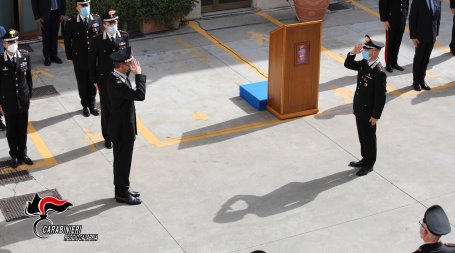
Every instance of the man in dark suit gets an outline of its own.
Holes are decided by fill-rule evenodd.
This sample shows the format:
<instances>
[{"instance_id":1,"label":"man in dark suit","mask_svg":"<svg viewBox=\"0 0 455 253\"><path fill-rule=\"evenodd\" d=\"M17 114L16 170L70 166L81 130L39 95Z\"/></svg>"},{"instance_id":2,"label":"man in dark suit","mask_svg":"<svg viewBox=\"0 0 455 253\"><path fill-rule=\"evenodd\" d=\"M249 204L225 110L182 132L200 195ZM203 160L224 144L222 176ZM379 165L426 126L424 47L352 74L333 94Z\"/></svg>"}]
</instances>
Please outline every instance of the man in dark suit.
<instances>
[{"instance_id":1,"label":"man in dark suit","mask_svg":"<svg viewBox=\"0 0 455 253\"><path fill-rule=\"evenodd\" d=\"M357 129L361 148L362 159L357 162L350 162L349 166L362 168L355 174L358 176L364 176L371 172L376 161L377 154L376 131L376 125L381 116L385 104L386 96L386 75L380 62L378 57L381 49L384 45L380 42L374 41L366 34L364 44L357 44L354 48L348 55L344 64L346 68L358 71L357 82L357 86L354 97L353 110L356 120ZM355 61L355 56L361 52L364 59L360 61Z\"/></svg>"},{"instance_id":2,"label":"man in dark suit","mask_svg":"<svg viewBox=\"0 0 455 253\"><path fill-rule=\"evenodd\" d=\"M452 37L451 43L450 44L450 48L451 52L455 57L455 0L450 0L450 6L453 17Z\"/></svg>"},{"instance_id":3,"label":"man in dark suit","mask_svg":"<svg viewBox=\"0 0 455 253\"><path fill-rule=\"evenodd\" d=\"M448 243L444 244L440 241L441 236L451 233L451 226L448 218L443 208L438 205L433 205L425 212L423 220L419 221L420 225L420 236L424 243L420 248L413 253L455 253L455 244Z\"/></svg>"},{"instance_id":4,"label":"man in dark suit","mask_svg":"<svg viewBox=\"0 0 455 253\"><path fill-rule=\"evenodd\" d=\"M406 25L406 21L409 7L409 0L379 0L380 19L383 23L386 30L386 47L385 51L386 71L391 72L395 69L401 71L405 69L398 64L398 55Z\"/></svg>"},{"instance_id":5,"label":"man in dark suit","mask_svg":"<svg viewBox=\"0 0 455 253\"><path fill-rule=\"evenodd\" d=\"M109 135L113 142L115 198L117 202L124 203L132 205L141 204L141 200L138 198L140 194L129 189L129 178L135 138L137 134L136 115L134 101L141 101L145 100L146 86L146 76L141 74L141 68L139 62L132 57L131 46L111 54L111 59L114 63L115 68L109 77L107 84L107 88L110 100L111 111L111 115L109 119ZM130 71L135 75L136 90L133 88L126 74Z\"/></svg>"},{"instance_id":6,"label":"man in dark suit","mask_svg":"<svg viewBox=\"0 0 455 253\"><path fill-rule=\"evenodd\" d=\"M90 80L89 61L89 53L93 48L93 38L101 32L101 18L95 14L90 14L90 0L77 1L77 9L79 13L76 17L73 17L68 20L65 27L65 34L64 38L65 50L67 58L74 66L74 70L77 82L79 95L83 109L83 115L88 118L91 114L97 116L99 112L95 105L96 89L94 85Z\"/></svg>"},{"instance_id":7,"label":"man in dark suit","mask_svg":"<svg viewBox=\"0 0 455 253\"><path fill-rule=\"evenodd\" d=\"M3 43L3 39L2 39L6 32L3 26L0 25L0 54L3 54L4 50ZM0 131L5 131L6 129L6 127L3 122L2 117L3 119L3 115L0 111ZM1 107L1 103L0 105Z\"/></svg>"},{"instance_id":8,"label":"man in dark suit","mask_svg":"<svg viewBox=\"0 0 455 253\"><path fill-rule=\"evenodd\" d=\"M7 125L7 139L10 150L9 153L12 159L10 167L15 168L24 163L31 166L34 162L27 156L27 137L28 113L33 84L31 71L30 56L28 52L24 50L18 50L18 43L19 33L14 30L9 30L4 36L3 46L6 50L0 57L0 112L4 113Z\"/></svg>"},{"instance_id":9,"label":"man in dark suit","mask_svg":"<svg viewBox=\"0 0 455 253\"><path fill-rule=\"evenodd\" d=\"M58 56L58 33L60 25L63 20L66 13L66 0L31 0L34 17L38 25L42 30L42 34L43 54L45 58L44 64L47 66L51 65L51 61L52 61L58 64L62 64L62 60Z\"/></svg>"},{"instance_id":10,"label":"man in dark suit","mask_svg":"<svg viewBox=\"0 0 455 253\"><path fill-rule=\"evenodd\" d=\"M441 14L441 0L413 0L411 6L409 20L410 37L415 47L415 54L413 62L413 86L414 90L419 91L422 89L431 90L431 88L425 82L426 71L435 42L439 33Z\"/></svg>"},{"instance_id":11,"label":"man in dark suit","mask_svg":"<svg viewBox=\"0 0 455 253\"><path fill-rule=\"evenodd\" d=\"M108 12L102 15L102 17L104 32L95 37L92 50L89 54L89 59L90 81L96 85L100 94L101 114L101 120L102 132L105 142L105 147L109 149L112 148L112 142L108 132L108 124L110 116L110 105L107 90L107 81L110 74L114 68L113 62L110 58L110 54L125 48L129 47L129 40L128 33L117 29L118 20L119 16L117 10L109 10Z\"/></svg>"}]
</instances>

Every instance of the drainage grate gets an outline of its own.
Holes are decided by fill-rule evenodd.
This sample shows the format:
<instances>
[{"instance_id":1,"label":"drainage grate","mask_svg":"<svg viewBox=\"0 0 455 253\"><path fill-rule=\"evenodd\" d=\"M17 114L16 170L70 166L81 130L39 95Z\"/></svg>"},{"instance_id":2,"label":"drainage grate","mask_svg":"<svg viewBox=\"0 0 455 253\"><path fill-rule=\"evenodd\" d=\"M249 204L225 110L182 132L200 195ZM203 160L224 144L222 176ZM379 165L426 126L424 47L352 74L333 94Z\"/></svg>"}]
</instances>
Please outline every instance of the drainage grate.
<instances>
[{"instance_id":1,"label":"drainage grate","mask_svg":"<svg viewBox=\"0 0 455 253\"><path fill-rule=\"evenodd\" d=\"M58 96L59 94L58 92L53 85L48 85L44 86L33 88L33 98L31 99L37 99L50 97L54 96Z\"/></svg>"},{"instance_id":2,"label":"drainage grate","mask_svg":"<svg viewBox=\"0 0 455 253\"><path fill-rule=\"evenodd\" d=\"M35 193L31 193L33 194L28 194L4 199L0 200L0 208L7 222L19 219L22 219L27 217L24 211L27 201L32 201ZM40 192L37 194L41 197L48 196L52 196L59 199L62 199L60 195L55 188L50 190Z\"/></svg>"},{"instance_id":3,"label":"drainage grate","mask_svg":"<svg viewBox=\"0 0 455 253\"><path fill-rule=\"evenodd\" d=\"M347 10L351 9L352 6L348 4L340 2L338 3L333 3L329 4L328 10L332 12L343 10Z\"/></svg>"},{"instance_id":4,"label":"drainage grate","mask_svg":"<svg viewBox=\"0 0 455 253\"><path fill-rule=\"evenodd\" d=\"M6 167L0 169L0 185L4 185L9 184L23 182L28 181L33 179L33 178L29 173L28 171L24 170L17 170L12 168Z\"/></svg>"},{"instance_id":5,"label":"drainage grate","mask_svg":"<svg viewBox=\"0 0 455 253\"><path fill-rule=\"evenodd\" d=\"M11 160L3 160L5 161L0 161L0 169L2 169L8 167L9 167Z\"/></svg>"}]
</instances>

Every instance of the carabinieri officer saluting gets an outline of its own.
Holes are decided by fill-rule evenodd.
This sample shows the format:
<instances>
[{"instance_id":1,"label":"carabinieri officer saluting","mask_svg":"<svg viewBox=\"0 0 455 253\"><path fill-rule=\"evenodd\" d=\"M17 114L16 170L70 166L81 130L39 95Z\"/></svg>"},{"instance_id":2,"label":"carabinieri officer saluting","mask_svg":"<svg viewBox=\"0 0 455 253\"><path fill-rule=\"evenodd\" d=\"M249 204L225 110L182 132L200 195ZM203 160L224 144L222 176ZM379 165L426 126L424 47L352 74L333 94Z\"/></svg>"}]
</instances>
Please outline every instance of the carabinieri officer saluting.
<instances>
[{"instance_id":1,"label":"carabinieri officer saluting","mask_svg":"<svg viewBox=\"0 0 455 253\"><path fill-rule=\"evenodd\" d=\"M357 162L351 162L348 166L361 168L355 175L362 176L366 175L373 170L377 155L376 132L376 122L380 119L386 100L386 75L380 62L378 57L381 49L384 47L383 43L371 40L369 36L365 35L365 44L357 44L354 48L348 55L344 64L346 68L358 71L357 82L357 86L354 98L353 107L361 148L362 159ZM361 52L364 59L360 61L355 61L355 56Z\"/></svg>"},{"instance_id":2,"label":"carabinieri officer saluting","mask_svg":"<svg viewBox=\"0 0 455 253\"><path fill-rule=\"evenodd\" d=\"M113 63L109 56L113 53L129 46L129 40L128 33L117 29L118 25L118 12L112 9L102 15L102 17L104 32L96 36L93 42L93 50L89 52L89 61L90 77L91 83L94 83L97 87L99 91L101 108L101 122L102 132L105 142L105 147L109 149L112 148L112 143L108 133L108 124L110 116L110 105L107 90L107 81L110 74L113 71L114 67Z\"/></svg>"},{"instance_id":3,"label":"carabinieri officer saluting","mask_svg":"<svg viewBox=\"0 0 455 253\"><path fill-rule=\"evenodd\" d=\"M136 115L134 101L141 101L145 100L146 86L146 76L141 74L141 68L139 62L132 57L131 46L110 55L111 59L114 63L115 69L108 78L107 85L107 90L110 98L111 114L109 121L109 135L113 142L115 198L117 202L124 203L131 205L141 204L141 200L138 198L140 194L129 189L129 178L135 138L137 134ZM130 71L135 75L136 90L133 88L126 74Z\"/></svg>"},{"instance_id":4,"label":"carabinieri officer saluting","mask_svg":"<svg viewBox=\"0 0 455 253\"><path fill-rule=\"evenodd\" d=\"M73 62L78 88L80 98L83 109L83 115L88 118L91 114L96 116L100 114L97 108L96 110L95 103L96 89L93 83L90 82L89 71L89 64L88 55L93 46L92 44L93 38L101 32L101 18L95 14L90 14L90 0L77 0L77 9L79 13L76 17L68 19L65 28L64 40L66 56L68 60Z\"/></svg>"},{"instance_id":5,"label":"carabinieri officer saluting","mask_svg":"<svg viewBox=\"0 0 455 253\"><path fill-rule=\"evenodd\" d=\"M27 156L27 135L28 113L33 84L31 72L30 57L29 53L24 50L18 50L18 43L19 33L11 29L3 37L4 41L2 46L7 49L0 57L0 112L3 112L5 116L7 133L6 134L12 160L10 166L15 168L24 163L31 166L34 162Z\"/></svg>"}]
</instances>

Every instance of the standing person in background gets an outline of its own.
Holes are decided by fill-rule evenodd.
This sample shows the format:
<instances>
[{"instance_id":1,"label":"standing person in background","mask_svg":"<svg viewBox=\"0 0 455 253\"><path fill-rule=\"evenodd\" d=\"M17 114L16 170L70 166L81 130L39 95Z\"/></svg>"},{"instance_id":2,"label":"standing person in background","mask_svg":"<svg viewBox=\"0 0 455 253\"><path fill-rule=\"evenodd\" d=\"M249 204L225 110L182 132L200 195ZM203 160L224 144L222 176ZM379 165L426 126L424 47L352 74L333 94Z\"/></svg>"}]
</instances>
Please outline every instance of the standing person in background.
<instances>
[{"instance_id":1,"label":"standing person in background","mask_svg":"<svg viewBox=\"0 0 455 253\"><path fill-rule=\"evenodd\" d=\"M90 14L90 0L84 0L82 1L77 1L77 9L78 13L76 17L69 18L66 24L64 40L66 56L69 61L73 63L80 98L83 109L82 112L85 117L89 117L91 114L95 116L99 115L99 111L95 105L96 89L94 85L90 80L89 61L89 53L93 48L93 38L101 32L101 18L95 14Z\"/></svg>"},{"instance_id":2,"label":"standing person in background","mask_svg":"<svg viewBox=\"0 0 455 253\"><path fill-rule=\"evenodd\" d=\"M4 51L3 42L3 37L6 33L6 32L3 26L0 25L0 57L3 57L3 55L2 55ZM4 131L6 130L6 126L4 125L2 117L3 117L3 115L0 111L0 131ZM1 103L0 105L1 107Z\"/></svg>"},{"instance_id":3,"label":"standing person in background","mask_svg":"<svg viewBox=\"0 0 455 253\"><path fill-rule=\"evenodd\" d=\"M10 166L14 169L23 163L31 166L34 162L27 156L27 137L28 115L33 84L31 72L30 56L27 51L18 49L18 43L19 33L11 28L3 37L3 46L6 50L0 60L0 112L4 113L7 126L7 139L10 150L9 153L12 159Z\"/></svg>"},{"instance_id":4,"label":"standing person in background","mask_svg":"<svg viewBox=\"0 0 455 253\"><path fill-rule=\"evenodd\" d=\"M400 71L404 71L404 68L398 65L398 56L402 40L406 25L406 21L409 8L409 0L379 0L380 19L384 24L386 32L386 46L385 51L386 71L391 72L395 69Z\"/></svg>"},{"instance_id":5,"label":"standing person in background","mask_svg":"<svg viewBox=\"0 0 455 253\"><path fill-rule=\"evenodd\" d=\"M100 97L101 111L101 120L102 134L105 141L105 148L112 149L112 142L108 132L108 124L110 116L110 105L107 90L107 81L109 76L114 69L114 65L110 57L111 54L129 46L129 37L127 32L118 30L118 20L119 16L117 10L109 10L108 12L102 15L103 26L104 32L95 37L92 50L89 54L89 60L90 80L98 89Z\"/></svg>"},{"instance_id":6,"label":"standing person in background","mask_svg":"<svg viewBox=\"0 0 455 253\"><path fill-rule=\"evenodd\" d=\"M111 54L111 59L114 63L115 68L108 78L107 87L111 109L111 116L109 120L109 135L112 139L113 145L114 165L113 163L114 175L115 196L116 202L132 205L142 204L139 198L140 194L129 189L130 187L129 177L131 169L131 165L135 139L137 134L136 113L134 101L141 101L145 100L146 86L146 76L141 73L141 68L139 62L132 57L131 46ZM130 71L135 75L136 88L134 90L126 74Z\"/></svg>"},{"instance_id":7,"label":"standing person in background","mask_svg":"<svg viewBox=\"0 0 455 253\"><path fill-rule=\"evenodd\" d=\"M63 21L66 14L66 0L31 0L33 13L35 20L42 31L42 40L44 60L44 66L50 66L52 61L58 64L62 64L62 60L58 56L58 33L60 26L61 22Z\"/></svg>"},{"instance_id":8,"label":"standing person in background","mask_svg":"<svg viewBox=\"0 0 455 253\"><path fill-rule=\"evenodd\" d=\"M450 46L451 53L455 56L455 0L450 0L450 6L453 17L452 37L451 41Z\"/></svg>"},{"instance_id":9,"label":"standing person in background","mask_svg":"<svg viewBox=\"0 0 455 253\"><path fill-rule=\"evenodd\" d=\"M433 48L439 34L441 14L441 0L413 0L411 6L409 20L410 38L411 38L415 48L415 54L413 62L413 87L415 91L428 90L432 89L425 83L426 72Z\"/></svg>"}]
</instances>

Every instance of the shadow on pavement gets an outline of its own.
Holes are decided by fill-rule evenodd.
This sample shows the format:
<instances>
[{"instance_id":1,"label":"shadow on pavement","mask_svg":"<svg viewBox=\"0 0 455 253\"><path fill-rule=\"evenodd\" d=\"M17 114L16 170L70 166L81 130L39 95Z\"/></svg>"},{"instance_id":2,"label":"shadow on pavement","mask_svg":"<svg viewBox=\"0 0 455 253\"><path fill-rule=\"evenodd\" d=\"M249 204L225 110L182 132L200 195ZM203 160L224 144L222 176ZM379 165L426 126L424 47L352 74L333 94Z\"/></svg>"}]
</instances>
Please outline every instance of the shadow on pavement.
<instances>
[{"instance_id":1,"label":"shadow on pavement","mask_svg":"<svg viewBox=\"0 0 455 253\"><path fill-rule=\"evenodd\" d=\"M411 103L412 105L416 105L421 103L426 102L433 98L455 96L455 81L441 86L433 87L431 91L427 92L422 92L412 99Z\"/></svg>"},{"instance_id":2,"label":"shadow on pavement","mask_svg":"<svg viewBox=\"0 0 455 253\"><path fill-rule=\"evenodd\" d=\"M90 202L70 208L68 211L58 215L50 215L50 219L53 221L54 225L65 225L69 224L78 225L77 222L96 216L103 212L118 206L120 205L115 202L114 198L107 198ZM5 246L19 242L37 238L33 231L33 224L36 219L32 218L29 218L14 222L0 222L0 241L3 247ZM97 231L82 231L82 233L97 233ZM52 235L55 236L64 236L62 235ZM4 251L5 253L11 251Z\"/></svg>"},{"instance_id":3,"label":"shadow on pavement","mask_svg":"<svg viewBox=\"0 0 455 253\"><path fill-rule=\"evenodd\" d=\"M212 221L217 223L227 223L239 221L247 214L254 214L259 217L267 217L289 211L303 206L313 201L320 193L341 185L346 183L356 178L355 173L356 169L346 171L338 172L334 174L324 177L306 182L291 182L263 196L247 195L238 195L233 197L223 204L221 210L220 209ZM232 210L231 206L239 201L243 201L249 206L245 209L241 210Z\"/></svg>"},{"instance_id":4,"label":"shadow on pavement","mask_svg":"<svg viewBox=\"0 0 455 253\"><path fill-rule=\"evenodd\" d=\"M36 121L31 121L31 122L37 131L47 127L50 126L54 125L58 123L66 120L72 118L72 117L77 115L81 115L81 110L77 110L77 111L63 113L63 114L58 115L44 119Z\"/></svg>"}]
</instances>

